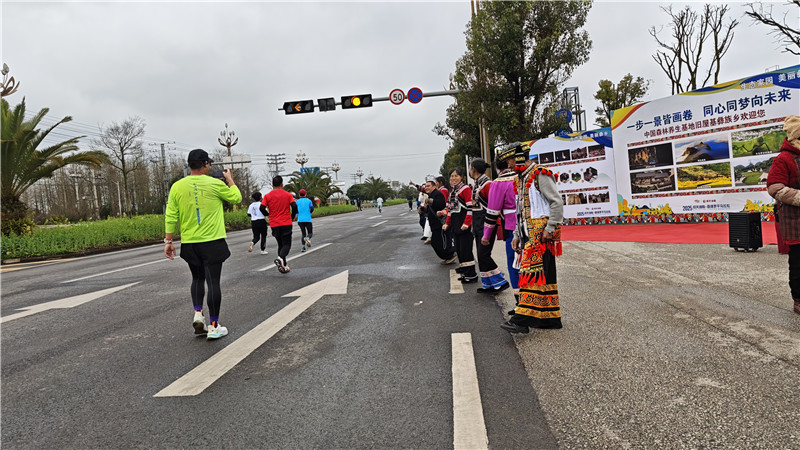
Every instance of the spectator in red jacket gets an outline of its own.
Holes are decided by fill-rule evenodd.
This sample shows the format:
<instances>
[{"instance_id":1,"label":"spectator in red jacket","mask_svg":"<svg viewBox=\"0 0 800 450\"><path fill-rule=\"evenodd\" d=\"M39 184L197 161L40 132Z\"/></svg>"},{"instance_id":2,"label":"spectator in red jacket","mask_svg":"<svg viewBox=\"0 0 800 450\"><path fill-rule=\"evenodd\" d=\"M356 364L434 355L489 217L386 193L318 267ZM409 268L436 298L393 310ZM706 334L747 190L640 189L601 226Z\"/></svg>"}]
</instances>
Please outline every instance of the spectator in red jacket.
<instances>
[{"instance_id":1,"label":"spectator in red jacket","mask_svg":"<svg viewBox=\"0 0 800 450\"><path fill-rule=\"evenodd\" d=\"M800 116L790 116L785 119L784 126L787 136L782 143L781 151L774 161L769 171L767 182L767 188L770 195L776 199L775 214L779 232L783 240L789 247L789 284L794 303L794 312L800 314Z\"/></svg>"}]
</instances>

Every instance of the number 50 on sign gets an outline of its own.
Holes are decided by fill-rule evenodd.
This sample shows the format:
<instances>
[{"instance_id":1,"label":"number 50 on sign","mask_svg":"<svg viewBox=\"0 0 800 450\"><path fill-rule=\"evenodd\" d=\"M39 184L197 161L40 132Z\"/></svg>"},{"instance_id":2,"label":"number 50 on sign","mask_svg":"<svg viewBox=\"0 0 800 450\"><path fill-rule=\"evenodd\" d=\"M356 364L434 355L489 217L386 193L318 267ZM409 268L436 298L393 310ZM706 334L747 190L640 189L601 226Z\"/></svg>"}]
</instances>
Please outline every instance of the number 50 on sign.
<instances>
[{"instance_id":1,"label":"number 50 on sign","mask_svg":"<svg viewBox=\"0 0 800 450\"><path fill-rule=\"evenodd\" d=\"M406 98L405 94L402 90L398 89L395 89L390 92L389 98L392 104L398 105L402 103L405 99Z\"/></svg>"}]
</instances>

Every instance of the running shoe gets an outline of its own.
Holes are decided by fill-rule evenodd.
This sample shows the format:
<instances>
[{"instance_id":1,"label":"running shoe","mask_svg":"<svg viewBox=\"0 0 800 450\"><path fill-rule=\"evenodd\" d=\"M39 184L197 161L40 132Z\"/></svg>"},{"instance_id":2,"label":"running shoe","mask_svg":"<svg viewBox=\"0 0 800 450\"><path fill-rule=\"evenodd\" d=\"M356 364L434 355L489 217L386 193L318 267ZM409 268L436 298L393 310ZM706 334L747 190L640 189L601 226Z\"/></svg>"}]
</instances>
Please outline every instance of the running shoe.
<instances>
[{"instance_id":1,"label":"running shoe","mask_svg":"<svg viewBox=\"0 0 800 450\"><path fill-rule=\"evenodd\" d=\"M452 264L456 262L457 260L457 255L455 255L450 258L445 260L443 260L441 264L446 265Z\"/></svg>"},{"instance_id":2,"label":"running shoe","mask_svg":"<svg viewBox=\"0 0 800 450\"><path fill-rule=\"evenodd\" d=\"M208 327L207 340L214 340L225 336L229 333L226 327L219 325L216 326L210 325Z\"/></svg>"},{"instance_id":3,"label":"running shoe","mask_svg":"<svg viewBox=\"0 0 800 450\"><path fill-rule=\"evenodd\" d=\"M249 245L248 252L252 252L254 245L254 244L252 241Z\"/></svg>"},{"instance_id":4,"label":"running shoe","mask_svg":"<svg viewBox=\"0 0 800 450\"><path fill-rule=\"evenodd\" d=\"M305 246L308 246L306 247L311 248L311 242L309 237L305 237L304 240Z\"/></svg>"},{"instance_id":5,"label":"running shoe","mask_svg":"<svg viewBox=\"0 0 800 450\"><path fill-rule=\"evenodd\" d=\"M193 322L193 327L195 331L195 334L206 334L207 330L203 313L199 311L195 311Z\"/></svg>"},{"instance_id":6,"label":"running shoe","mask_svg":"<svg viewBox=\"0 0 800 450\"><path fill-rule=\"evenodd\" d=\"M279 272L284 273L285 273L285 267L280 257L274 260L274 262L277 267Z\"/></svg>"},{"instance_id":7,"label":"running shoe","mask_svg":"<svg viewBox=\"0 0 800 450\"><path fill-rule=\"evenodd\" d=\"M305 252L306 251L306 247L304 245L301 250L301 252Z\"/></svg>"},{"instance_id":8,"label":"running shoe","mask_svg":"<svg viewBox=\"0 0 800 450\"><path fill-rule=\"evenodd\" d=\"M265 248L263 251L262 249L260 253L263 255L265 255L269 253Z\"/></svg>"}]
</instances>

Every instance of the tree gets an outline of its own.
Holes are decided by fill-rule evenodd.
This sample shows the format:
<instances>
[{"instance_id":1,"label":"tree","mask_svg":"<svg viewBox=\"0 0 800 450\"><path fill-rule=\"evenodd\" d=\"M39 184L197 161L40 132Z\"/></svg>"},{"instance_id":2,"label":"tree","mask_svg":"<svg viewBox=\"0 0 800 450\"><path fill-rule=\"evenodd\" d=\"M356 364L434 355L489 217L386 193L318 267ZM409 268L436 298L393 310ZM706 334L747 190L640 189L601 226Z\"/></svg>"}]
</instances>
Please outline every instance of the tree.
<instances>
[{"instance_id":1,"label":"tree","mask_svg":"<svg viewBox=\"0 0 800 450\"><path fill-rule=\"evenodd\" d=\"M361 198L365 198L365 192L363 184L354 184L348 188L346 192L347 197L351 199Z\"/></svg>"},{"instance_id":2,"label":"tree","mask_svg":"<svg viewBox=\"0 0 800 450\"><path fill-rule=\"evenodd\" d=\"M369 176L362 185L364 190L364 198L371 200L375 200L379 197L386 199L392 197L394 193L388 183L379 177L377 178Z\"/></svg>"},{"instance_id":3,"label":"tree","mask_svg":"<svg viewBox=\"0 0 800 450\"><path fill-rule=\"evenodd\" d=\"M44 108L28 120L25 120L25 98L12 111L6 99L2 99L0 110L0 122L2 127L0 145L2 200L2 215L4 221L22 219L26 216L27 207L21 200L22 194L35 183L44 178L50 178L59 169L72 165L87 165L98 167L108 159L103 152L89 151L79 151L78 142L83 136L76 137L39 149L40 143L58 126L73 120L68 115L48 128L41 130L37 128L50 109Z\"/></svg>"},{"instance_id":4,"label":"tree","mask_svg":"<svg viewBox=\"0 0 800 450\"><path fill-rule=\"evenodd\" d=\"M763 4L759 2L757 10L755 4L751 3L746 4L751 10L744 13L755 22L759 22L773 28L769 33L775 35L778 41L785 45L784 51L796 55L800 55L800 29L796 28L798 23L795 21L794 28L786 22L786 17L789 13L785 14L782 20L780 21L773 16L771 3L768 10L765 10ZM787 5L794 5L796 8L794 18L800 9L800 0L788 0Z\"/></svg>"},{"instance_id":5,"label":"tree","mask_svg":"<svg viewBox=\"0 0 800 450\"><path fill-rule=\"evenodd\" d=\"M126 207L131 204L129 197L129 174L144 166L144 157L141 139L145 136L145 122L141 117L133 116L120 123L114 122L101 130L100 137L93 140L92 144L95 148L104 149L110 152L109 164L121 173L123 180L123 203Z\"/></svg>"},{"instance_id":6,"label":"tree","mask_svg":"<svg viewBox=\"0 0 800 450\"><path fill-rule=\"evenodd\" d=\"M660 49L652 57L657 62L672 84L672 95L705 87L713 75L713 84L718 84L721 67L721 60L730 48L734 35L733 31L739 22L733 19L724 24L729 9L727 5L712 5L706 4L701 15L687 6L676 12L670 6L661 8L672 18L670 25L674 42L668 43L660 39L658 35L663 28L651 27L649 33L656 41ZM708 39L712 39L711 56L704 52ZM701 79L703 70L701 67L705 61L710 61L705 71L705 77Z\"/></svg>"},{"instance_id":7,"label":"tree","mask_svg":"<svg viewBox=\"0 0 800 450\"><path fill-rule=\"evenodd\" d=\"M611 116L614 110L629 106L639 102L646 93L649 88L650 82L639 76L634 80L632 75L628 72L616 86L609 80L602 80L598 83L599 87L598 91L595 93L594 98L601 102L601 106L595 109L597 116L595 123L601 127L606 127L610 126Z\"/></svg>"},{"instance_id":8,"label":"tree","mask_svg":"<svg viewBox=\"0 0 800 450\"><path fill-rule=\"evenodd\" d=\"M303 171L296 171L290 174L290 181L285 186L286 190L299 195L299 189L306 189L308 198L319 198L322 203L327 204L328 200L333 194L342 192L339 187L332 185L332 181L327 173L323 171L316 171L307 170Z\"/></svg>"},{"instance_id":9,"label":"tree","mask_svg":"<svg viewBox=\"0 0 800 450\"><path fill-rule=\"evenodd\" d=\"M479 156L477 127L482 117L488 122L489 142L507 142L528 140L549 135L561 127L554 113L560 106L560 90L575 68L588 59L592 44L587 32L581 28L585 23L592 2L584 1L570 1L552 2L533 2L483 2L467 28L467 51L457 62L454 80L459 89L456 105L448 109L447 123L443 126L437 125L435 131L451 140L452 145L442 169L448 169L463 154Z\"/></svg>"},{"instance_id":10,"label":"tree","mask_svg":"<svg viewBox=\"0 0 800 450\"><path fill-rule=\"evenodd\" d=\"M419 192L416 188L406 185L398 190L397 194L396 194L398 198L407 199L410 197L416 200L418 196Z\"/></svg>"}]
</instances>

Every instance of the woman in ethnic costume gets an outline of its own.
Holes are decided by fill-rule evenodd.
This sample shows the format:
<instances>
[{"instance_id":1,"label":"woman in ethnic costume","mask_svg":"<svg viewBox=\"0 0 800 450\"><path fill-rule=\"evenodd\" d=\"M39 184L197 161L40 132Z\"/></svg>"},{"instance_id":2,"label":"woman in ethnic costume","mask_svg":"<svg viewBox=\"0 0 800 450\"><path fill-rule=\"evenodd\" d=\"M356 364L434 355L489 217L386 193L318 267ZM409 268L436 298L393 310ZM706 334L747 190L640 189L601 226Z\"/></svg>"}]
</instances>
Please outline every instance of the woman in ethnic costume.
<instances>
[{"instance_id":1,"label":"woman in ethnic costume","mask_svg":"<svg viewBox=\"0 0 800 450\"><path fill-rule=\"evenodd\" d=\"M471 283L479 281L475 268L475 262L473 254L473 238L471 230L472 220L472 190L464 181L465 176L463 168L454 168L450 174L450 181L451 189L446 222L443 229L452 229L456 250L460 264L459 271L462 276L458 279L465 283Z\"/></svg>"},{"instance_id":2,"label":"woman in ethnic costume","mask_svg":"<svg viewBox=\"0 0 800 450\"><path fill-rule=\"evenodd\" d=\"M530 328L562 328L556 272L555 256L561 256L561 224L563 217L563 203L552 172L543 166L533 163L528 157L529 147L518 145L515 170L520 174L516 182L517 196L517 225L514 235L513 247L521 254L520 259L519 300L512 317L500 327L512 333L528 333Z\"/></svg>"},{"instance_id":3,"label":"woman in ethnic costume","mask_svg":"<svg viewBox=\"0 0 800 450\"><path fill-rule=\"evenodd\" d=\"M472 225L477 253L477 258L482 286L476 289L478 293L496 294L508 288L509 284L491 255L495 240L495 235L491 234L487 244L483 246L482 241L490 188L492 181L484 174L490 166L484 159L476 158L471 161L469 174L475 181L473 192Z\"/></svg>"},{"instance_id":4,"label":"woman in ethnic costume","mask_svg":"<svg viewBox=\"0 0 800 450\"><path fill-rule=\"evenodd\" d=\"M780 153L776 156L768 173L767 185L768 193L776 200L775 213L779 234L789 248L789 284L794 303L794 312L800 314L800 116L788 116L784 122L784 129L787 135L782 144Z\"/></svg>"},{"instance_id":5,"label":"woman in ethnic costume","mask_svg":"<svg viewBox=\"0 0 800 450\"><path fill-rule=\"evenodd\" d=\"M482 240L482 245L489 245L490 237L495 234L498 240L505 241L507 266L509 281L514 291L515 298L518 302L519 286L519 273L514 264L517 254L512 247L513 232L516 227L516 191L515 184L517 176L514 167L516 148L512 143L496 150L497 154L495 161L495 166L498 171L498 177L492 181L490 187Z\"/></svg>"}]
</instances>

